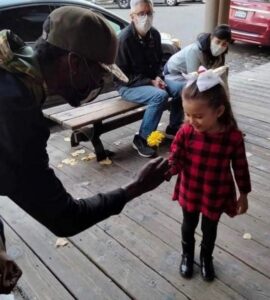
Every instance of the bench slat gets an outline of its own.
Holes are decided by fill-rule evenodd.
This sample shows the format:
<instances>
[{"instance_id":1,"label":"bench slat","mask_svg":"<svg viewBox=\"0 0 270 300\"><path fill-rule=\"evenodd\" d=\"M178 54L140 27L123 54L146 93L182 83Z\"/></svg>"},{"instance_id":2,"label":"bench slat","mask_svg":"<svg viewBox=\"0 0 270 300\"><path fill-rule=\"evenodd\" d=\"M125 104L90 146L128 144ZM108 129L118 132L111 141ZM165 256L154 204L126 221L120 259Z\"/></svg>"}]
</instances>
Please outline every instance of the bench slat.
<instances>
[{"instance_id":1,"label":"bench slat","mask_svg":"<svg viewBox=\"0 0 270 300\"><path fill-rule=\"evenodd\" d=\"M115 105L119 105L119 101L122 101L120 97L116 97L118 98L109 99L105 101L101 101L96 103L91 103L66 111L57 113L50 116L51 119L59 120L57 121L62 124L62 123L71 119L74 118L80 117L90 113L94 115L101 110L103 110L103 112L106 118L106 112L108 108Z\"/></svg>"},{"instance_id":2,"label":"bench slat","mask_svg":"<svg viewBox=\"0 0 270 300\"><path fill-rule=\"evenodd\" d=\"M123 100L119 100L116 102L112 103L112 105L110 105L106 104L102 109L98 110L93 113L92 110L92 105L89 105L89 113L83 115L78 117L69 119L62 122L63 126L68 128L75 129L91 124L122 114L128 112L137 108L141 107L141 105L134 103L128 102ZM59 118L58 121L59 123Z\"/></svg>"},{"instance_id":3,"label":"bench slat","mask_svg":"<svg viewBox=\"0 0 270 300\"><path fill-rule=\"evenodd\" d=\"M43 109L43 112L44 116L50 119L52 115L64 112L67 112L72 110L77 109L66 103L64 104L59 105L45 109ZM116 91L111 91L113 92L104 93L100 95L92 102L91 103L91 105L95 103L100 102L104 100L112 99L118 97L119 97L119 93ZM90 103L89 103L85 105L89 105Z\"/></svg>"}]
</instances>

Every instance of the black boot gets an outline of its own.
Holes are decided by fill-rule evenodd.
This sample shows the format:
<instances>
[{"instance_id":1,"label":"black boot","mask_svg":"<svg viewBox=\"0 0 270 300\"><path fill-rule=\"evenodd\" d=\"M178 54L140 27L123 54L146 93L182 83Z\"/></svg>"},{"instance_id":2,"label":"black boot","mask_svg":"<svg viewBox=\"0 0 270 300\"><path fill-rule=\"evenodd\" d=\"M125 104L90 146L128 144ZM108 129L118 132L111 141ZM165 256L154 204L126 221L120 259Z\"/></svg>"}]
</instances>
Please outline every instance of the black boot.
<instances>
[{"instance_id":1,"label":"black boot","mask_svg":"<svg viewBox=\"0 0 270 300\"><path fill-rule=\"evenodd\" d=\"M201 247L200 258L201 268L201 272L202 278L206 281L210 282L214 280L215 274L215 269L214 271L212 252L213 254L213 247L208 248L206 247L202 244Z\"/></svg>"},{"instance_id":2,"label":"black boot","mask_svg":"<svg viewBox=\"0 0 270 300\"><path fill-rule=\"evenodd\" d=\"M183 248L182 258L179 269L179 271L182 277L187 278L191 278L193 274L194 253L195 242L189 243L182 241L182 250Z\"/></svg>"}]
</instances>

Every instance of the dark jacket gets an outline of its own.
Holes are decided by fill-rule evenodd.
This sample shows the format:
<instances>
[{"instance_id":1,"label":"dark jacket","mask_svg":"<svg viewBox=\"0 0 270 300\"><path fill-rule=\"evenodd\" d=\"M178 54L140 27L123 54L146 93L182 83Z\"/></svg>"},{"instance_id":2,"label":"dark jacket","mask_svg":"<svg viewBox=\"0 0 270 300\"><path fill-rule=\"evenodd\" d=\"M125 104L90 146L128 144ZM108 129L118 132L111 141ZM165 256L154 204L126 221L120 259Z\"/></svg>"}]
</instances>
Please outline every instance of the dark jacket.
<instances>
[{"instance_id":1,"label":"dark jacket","mask_svg":"<svg viewBox=\"0 0 270 300\"><path fill-rule=\"evenodd\" d=\"M40 105L26 87L12 74L0 68L0 195L5 195L12 199L14 202L57 235L62 236L68 236L76 234L85 229L114 214L118 214L127 202L126 192L122 189L117 189L108 193L101 193L95 196L84 199L76 200L67 192L48 164L49 160L46 148L48 138L50 134L41 111Z\"/></svg>"},{"instance_id":2,"label":"dark jacket","mask_svg":"<svg viewBox=\"0 0 270 300\"><path fill-rule=\"evenodd\" d=\"M161 38L159 32L155 28L151 28L145 37L141 38L137 33L133 24L132 23L120 32L119 37L119 48L116 63L119 66L129 79L129 81L126 85L130 87L134 87L146 85L152 85L151 80L155 79L158 76L162 77L162 57ZM117 86L119 87L123 86L123 83L117 82Z\"/></svg>"},{"instance_id":3,"label":"dark jacket","mask_svg":"<svg viewBox=\"0 0 270 300\"><path fill-rule=\"evenodd\" d=\"M0 250L3 250L3 246L5 249L5 242L4 229L4 225L0 217Z\"/></svg>"}]
</instances>

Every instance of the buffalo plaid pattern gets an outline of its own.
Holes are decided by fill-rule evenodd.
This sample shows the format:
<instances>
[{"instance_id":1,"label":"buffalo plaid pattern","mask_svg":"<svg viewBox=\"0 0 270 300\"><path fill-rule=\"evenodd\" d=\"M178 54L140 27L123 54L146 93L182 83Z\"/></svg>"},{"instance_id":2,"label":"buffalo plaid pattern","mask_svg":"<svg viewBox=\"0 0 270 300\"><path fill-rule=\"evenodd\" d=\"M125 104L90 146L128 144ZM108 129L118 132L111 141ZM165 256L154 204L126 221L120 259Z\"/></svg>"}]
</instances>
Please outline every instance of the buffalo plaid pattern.
<instances>
[{"instance_id":1,"label":"buffalo plaid pattern","mask_svg":"<svg viewBox=\"0 0 270 300\"><path fill-rule=\"evenodd\" d=\"M181 206L189 212L199 211L208 218L215 221L219 220L221 214L224 212L232 217L236 215L237 202L234 178L240 192L246 194L251 191L251 184L243 137L242 133L237 129L231 128L224 132L211 134L197 132L190 124L185 124L179 130L171 146L171 153L169 158L170 170L171 175L178 175L173 196L173 200L178 200Z\"/></svg>"}]
</instances>

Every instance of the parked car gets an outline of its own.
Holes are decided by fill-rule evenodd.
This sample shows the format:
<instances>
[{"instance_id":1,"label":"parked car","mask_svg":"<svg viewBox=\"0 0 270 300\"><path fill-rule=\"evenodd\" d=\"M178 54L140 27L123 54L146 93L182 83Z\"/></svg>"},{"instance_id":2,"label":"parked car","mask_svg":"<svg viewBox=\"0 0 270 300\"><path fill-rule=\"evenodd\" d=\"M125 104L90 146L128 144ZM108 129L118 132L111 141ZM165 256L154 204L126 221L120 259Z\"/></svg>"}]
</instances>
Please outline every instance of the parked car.
<instances>
[{"instance_id":1,"label":"parked car","mask_svg":"<svg viewBox=\"0 0 270 300\"><path fill-rule=\"evenodd\" d=\"M0 30L5 29L10 29L24 40L29 45L33 46L35 42L42 34L42 24L49 14L56 8L67 5L73 5L86 8L103 15L109 22L117 34L125 27L129 24L127 21L101 7L84 0L0 0ZM162 39L163 60L163 64L167 61L169 57L180 49L179 41L171 38L171 35L162 33L161 35ZM52 100L46 101L45 106L47 107L59 104L59 99L52 98ZM106 85L103 92L107 92L113 88L111 83Z\"/></svg>"},{"instance_id":2,"label":"parked car","mask_svg":"<svg viewBox=\"0 0 270 300\"><path fill-rule=\"evenodd\" d=\"M231 0L229 20L229 23L232 29L232 36L233 40L234 40L266 46L270 46L270 0Z\"/></svg>"},{"instance_id":3,"label":"parked car","mask_svg":"<svg viewBox=\"0 0 270 300\"><path fill-rule=\"evenodd\" d=\"M182 2L187 2L187 0L153 0L153 3L156 4L166 4L168 6L175 6L181 3ZM114 0L114 1L120 8L125 9L130 8L130 0ZM201 0L192 0L188 2L204 2Z\"/></svg>"}]
</instances>

